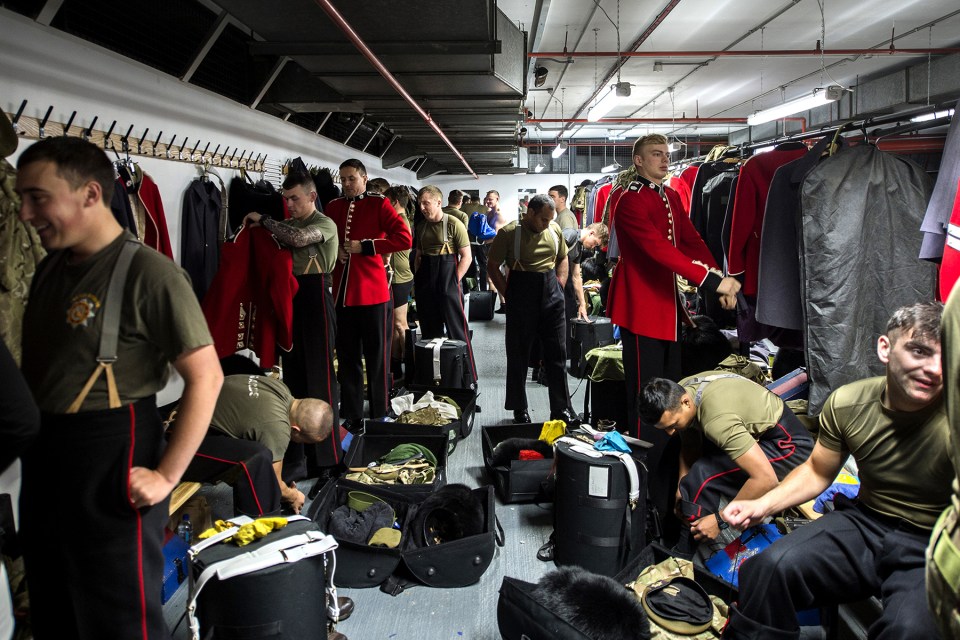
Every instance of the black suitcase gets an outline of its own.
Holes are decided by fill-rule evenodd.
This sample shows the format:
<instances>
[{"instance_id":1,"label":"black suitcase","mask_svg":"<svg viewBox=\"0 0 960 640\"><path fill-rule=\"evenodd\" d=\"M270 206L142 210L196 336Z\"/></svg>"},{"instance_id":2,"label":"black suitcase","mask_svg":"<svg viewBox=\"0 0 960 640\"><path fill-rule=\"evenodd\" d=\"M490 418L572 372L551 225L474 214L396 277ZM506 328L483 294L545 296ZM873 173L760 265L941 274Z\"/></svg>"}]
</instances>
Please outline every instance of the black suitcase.
<instances>
[{"instance_id":1,"label":"black suitcase","mask_svg":"<svg viewBox=\"0 0 960 640\"><path fill-rule=\"evenodd\" d=\"M194 550L200 549L193 558L188 614L192 615L192 604L196 602L196 610L201 638L274 638L288 640L326 637L328 619L325 598L329 585L331 597L335 597L336 572L331 577L331 585L327 584L325 569L327 557L337 546L336 540L322 532L315 522L304 519L291 519L287 526L243 547L227 542L217 542L205 547L206 540L195 545Z\"/></svg>"},{"instance_id":2,"label":"black suitcase","mask_svg":"<svg viewBox=\"0 0 960 640\"><path fill-rule=\"evenodd\" d=\"M554 559L557 566L578 565L592 572L613 577L646 545L647 513L646 507L647 481L643 448L636 447L631 455L637 472L636 480L632 480L625 463L618 457L600 454L597 458L580 452L564 439L556 443L556 481L554 507ZM632 491L638 494L633 502L629 498ZM582 445L593 451L592 445Z\"/></svg>"},{"instance_id":3,"label":"black suitcase","mask_svg":"<svg viewBox=\"0 0 960 640\"><path fill-rule=\"evenodd\" d=\"M443 338L418 340L415 345L415 363L414 384L430 387L440 387L470 389L475 388L470 363L467 344L462 341Z\"/></svg>"},{"instance_id":4,"label":"black suitcase","mask_svg":"<svg viewBox=\"0 0 960 640\"><path fill-rule=\"evenodd\" d=\"M631 430L630 425L627 424L627 397L623 380L611 380L596 382L587 378L584 399L584 415L587 422L595 427L602 421L613 422L616 430L627 435L636 436L635 429Z\"/></svg>"},{"instance_id":5,"label":"black suitcase","mask_svg":"<svg viewBox=\"0 0 960 640\"><path fill-rule=\"evenodd\" d=\"M408 386L413 383L415 367L415 346L419 338L419 327L407 329L405 336L405 340L403 353L404 369L404 376L403 383Z\"/></svg>"},{"instance_id":6,"label":"black suitcase","mask_svg":"<svg viewBox=\"0 0 960 640\"><path fill-rule=\"evenodd\" d=\"M344 463L350 472L376 464L377 460L399 445L407 443L414 443L426 447L437 459L435 480L428 484L403 484L391 485L395 491L418 498L425 497L447 483L447 436L426 425L397 425L397 423L370 421L364 423L364 432L353 436L350 447L344 457ZM343 477L344 484L363 491L368 485Z\"/></svg>"},{"instance_id":7,"label":"black suitcase","mask_svg":"<svg viewBox=\"0 0 960 640\"><path fill-rule=\"evenodd\" d=\"M427 386L415 384L408 386L409 391L417 395L429 390L436 395L445 395L457 403L461 410L461 417L456 423L460 440L470 435L475 421L475 415L479 410L477 403L480 394L472 388L450 388L442 386L438 387L431 385Z\"/></svg>"},{"instance_id":8,"label":"black suitcase","mask_svg":"<svg viewBox=\"0 0 960 640\"><path fill-rule=\"evenodd\" d=\"M610 318L594 316L587 321L577 318L569 319L570 345L569 357L570 361L569 371L574 377L583 378L587 375L587 364L585 356L587 352L594 348L611 344L615 342L613 328Z\"/></svg>"},{"instance_id":9,"label":"black suitcase","mask_svg":"<svg viewBox=\"0 0 960 640\"><path fill-rule=\"evenodd\" d=\"M471 321L489 321L493 319L495 314L495 306L497 299L497 295L495 291L474 291L469 294L468 299L468 319Z\"/></svg>"},{"instance_id":10,"label":"black suitcase","mask_svg":"<svg viewBox=\"0 0 960 640\"><path fill-rule=\"evenodd\" d=\"M492 480L498 494L504 503L540 502L549 502L553 498L548 496L544 486L552 472L553 456L535 460L526 460L494 461L491 456L498 445L512 438L538 439L544 423L482 426L482 448L486 470Z\"/></svg>"}]
</instances>

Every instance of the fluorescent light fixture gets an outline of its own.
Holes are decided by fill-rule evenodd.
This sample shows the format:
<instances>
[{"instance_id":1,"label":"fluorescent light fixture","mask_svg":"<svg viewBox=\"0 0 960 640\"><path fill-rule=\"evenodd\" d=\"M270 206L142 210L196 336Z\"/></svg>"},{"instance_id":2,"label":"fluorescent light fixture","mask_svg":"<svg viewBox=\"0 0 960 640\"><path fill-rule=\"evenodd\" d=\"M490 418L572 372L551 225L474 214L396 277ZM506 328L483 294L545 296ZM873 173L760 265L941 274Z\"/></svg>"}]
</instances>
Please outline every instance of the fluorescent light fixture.
<instances>
[{"instance_id":1,"label":"fluorescent light fixture","mask_svg":"<svg viewBox=\"0 0 960 640\"><path fill-rule=\"evenodd\" d=\"M587 120L594 123L603 117L616 106L622 102L632 94L629 82L619 82L610 86L610 90L600 98L600 100L588 111Z\"/></svg>"},{"instance_id":2,"label":"fluorescent light fixture","mask_svg":"<svg viewBox=\"0 0 960 640\"><path fill-rule=\"evenodd\" d=\"M601 173L609 173L619 171L622 167L616 162L605 166L601 169Z\"/></svg>"},{"instance_id":3,"label":"fluorescent light fixture","mask_svg":"<svg viewBox=\"0 0 960 640\"><path fill-rule=\"evenodd\" d=\"M537 164L534 169L535 174L536 173L540 173L545 169L545 165L541 163L537 163Z\"/></svg>"},{"instance_id":4,"label":"fluorescent light fixture","mask_svg":"<svg viewBox=\"0 0 960 640\"><path fill-rule=\"evenodd\" d=\"M813 93L781 104L771 108L759 111L749 116L747 120L748 125L752 126L776 120L839 100L843 94L844 89L837 85L832 85L825 88L816 88Z\"/></svg>"},{"instance_id":5,"label":"fluorescent light fixture","mask_svg":"<svg viewBox=\"0 0 960 640\"><path fill-rule=\"evenodd\" d=\"M925 114L911 118L911 122L923 122L946 117L954 115L955 111L953 108L948 110Z\"/></svg>"},{"instance_id":6,"label":"fluorescent light fixture","mask_svg":"<svg viewBox=\"0 0 960 640\"><path fill-rule=\"evenodd\" d=\"M560 141L552 152L551 156L555 159L563 155L567 149L568 145L566 141Z\"/></svg>"}]
</instances>

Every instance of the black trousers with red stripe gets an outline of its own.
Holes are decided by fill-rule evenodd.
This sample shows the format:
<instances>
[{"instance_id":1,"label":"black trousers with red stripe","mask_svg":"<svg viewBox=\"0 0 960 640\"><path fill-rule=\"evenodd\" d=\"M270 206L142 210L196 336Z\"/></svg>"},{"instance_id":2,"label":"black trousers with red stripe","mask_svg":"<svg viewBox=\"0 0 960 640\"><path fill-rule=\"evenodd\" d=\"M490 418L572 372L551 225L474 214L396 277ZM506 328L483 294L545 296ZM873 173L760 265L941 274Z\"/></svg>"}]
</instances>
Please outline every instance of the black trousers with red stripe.
<instances>
[{"instance_id":1,"label":"black trousers with red stripe","mask_svg":"<svg viewBox=\"0 0 960 640\"><path fill-rule=\"evenodd\" d=\"M215 483L222 481L233 487L234 513L255 518L280 514L281 496L279 485L273 468L271 451L259 442L235 438L221 433L211 428L200 445L196 454L181 478L186 481Z\"/></svg>"},{"instance_id":2,"label":"black trousers with red stripe","mask_svg":"<svg viewBox=\"0 0 960 640\"><path fill-rule=\"evenodd\" d=\"M153 396L116 409L66 415L42 414L40 436L23 457L23 480L20 505L21 530L30 600L32 633L36 640L97 640L106 637L140 640L170 639L170 633L162 615L163 545L169 506L169 497L152 507L137 509L130 505L129 472L135 465L155 470L163 451L163 429Z\"/></svg>"},{"instance_id":3,"label":"black trousers with red stripe","mask_svg":"<svg viewBox=\"0 0 960 640\"><path fill-rule=\"evenodd\" d=\"M282 355L283 380L295 398L318 398L330 403L334 413L334 425L339 425L339 388L334 367L334 355L337 331L336 314L330 276L325 274L297 275L299 289L293 300L293 346L290 352ZM343 457L339 429L334 429L330 438L316 445L307 445L291 442L284 459L283 468L284 481L301 480L315 467L329 467L337 465Z\"/></svg>"},{"instance_id":4,"label":"black trousers with red stripe","mask_svg":"<svg viewBox=\"0 0 960 640\"><path fill-rule=\"evenodd\" d=\"M419 267L414 276L417 306L417 316L422 339L430 339L444 337L444 327L446 327L446 338L463 341L467 344L469 358L474 382L477 377L467 320L463 305L463 295L456 275L457 265L457 256L451 254L435 256L421 254Z\"/></svg>"},{"instance_id":5,"label":"black trousers with red stripe","mask_svg":"<svg viewBox=\"0 0 960 640\"><path fill-rule=\"evenodd\" d=\"M747 473L740 469L727 453L708 440L703 439L702 454L679 484L681 496L681 509L684 516L691 521L718 512L721 499L731 500L737 494L749 477ZM777 424L762 435L758 444L780 480L809 457L814 445L814 439L810 433L786 405L783 414Z\"/></svg>"},{"instance_id":6,"label":"black trousers with red stripe","mask_svg":"<svg viewBox=\"0 0 960 640\"><path fill-rule=\"evenodd\" d=\"M340 415L346 420L360 420L363 416L364 390L363 361L366 366L367 390L370 418L378 418L386 415L389 400L390 380L389 364L392 341L392 302L370 305L346 306L338 304L336 308L338 374L341 396Z\"/></svg>"},{"instance_id":7,"label":"black trousers with red stripe","mask_svg":"<svg viewBox=\"0 0 960 640\"><path fill-rule=\"evenodd\" d=\"M625 384L627 396L627 416L628 428L623 430L627 434L649 442L654 445L645 452L648 471L648 484L650 498L660 514L670 513L670 503L675 493L678 470L677 458L673 453L676 447L670 445L670 438L666 433L650 425L640 423L637 407L638 391L653 377L663 377L678 382L680 378L680 346L678 342L640 336L620 327Z\"/></svg>"}]
</instances>

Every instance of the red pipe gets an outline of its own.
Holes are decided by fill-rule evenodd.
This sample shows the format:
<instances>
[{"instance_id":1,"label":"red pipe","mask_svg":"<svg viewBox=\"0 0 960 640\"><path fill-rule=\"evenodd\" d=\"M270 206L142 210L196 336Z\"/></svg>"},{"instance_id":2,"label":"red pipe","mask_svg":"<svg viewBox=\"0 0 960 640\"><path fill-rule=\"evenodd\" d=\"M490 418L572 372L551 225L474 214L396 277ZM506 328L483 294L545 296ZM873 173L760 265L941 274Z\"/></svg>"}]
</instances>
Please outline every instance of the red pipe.
<instances>
[{"instance_id":1,"label":"red pipe","mask_svg":"<svg viewBox=\"0 0 960 640\"><path fill-rule=\"evenodd\" d=\"M364 56L382 76L424 120L439 136L453 152L472 176L479 180L478 176L468 163L462 154L426 111L421 107L392 74L380 61L336 9L329 0L315 0L316 4L327 13L330 18L344 33Z\"/></svg>"},{"instance_id":2,"label":"red pipe","mask_svg":"<svg viewBox=\"0 0 960 640\"><path fill-rule=\"evenodd\" d=\"M706 117L702 118L602 118L594 123L584 118L554 118L526 119L523 124L563 123L584 124L669 124L673 123L684 124L743 124L747 122L747 118L713 118Z\"/></svg>"},{"instance_id":3,"label":"red pipe","mask_svg":"<svg viewBox=\"0 0 960 640\"><path fill-rule=\"evenodd\" d=\"M759 57L782 56L805 57L862 55L945 55L960 53L960 48L929 48L891 49L870 49L790 50L740 50L718 51L629 51L620 53L614 52L532 52L527 55L532 58L619 57L671 58L684 57Z\"/></svg>"}]
</instances>

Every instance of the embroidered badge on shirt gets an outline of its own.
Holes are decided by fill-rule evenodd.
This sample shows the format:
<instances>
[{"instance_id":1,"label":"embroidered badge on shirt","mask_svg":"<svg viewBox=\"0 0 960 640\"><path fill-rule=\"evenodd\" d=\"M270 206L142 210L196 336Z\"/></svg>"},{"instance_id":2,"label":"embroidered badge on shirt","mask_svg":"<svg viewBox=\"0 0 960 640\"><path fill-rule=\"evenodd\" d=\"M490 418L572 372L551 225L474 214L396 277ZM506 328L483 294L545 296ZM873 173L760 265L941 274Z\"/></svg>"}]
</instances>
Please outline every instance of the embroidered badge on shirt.
<instances>
[{"instance_id":1,"label":"embroidered badge on shirt","mask_svg":"<svg viewBox=\"0 0 960 640\"><path fill-rule=\"evenodd\" d=\"M101 301L93 294L79 294L72 299L67 311L67 324L73 327L84 326L89 326L89 321L95 317L97 311L101 305Z\"/></svg>"}]
</instances>

